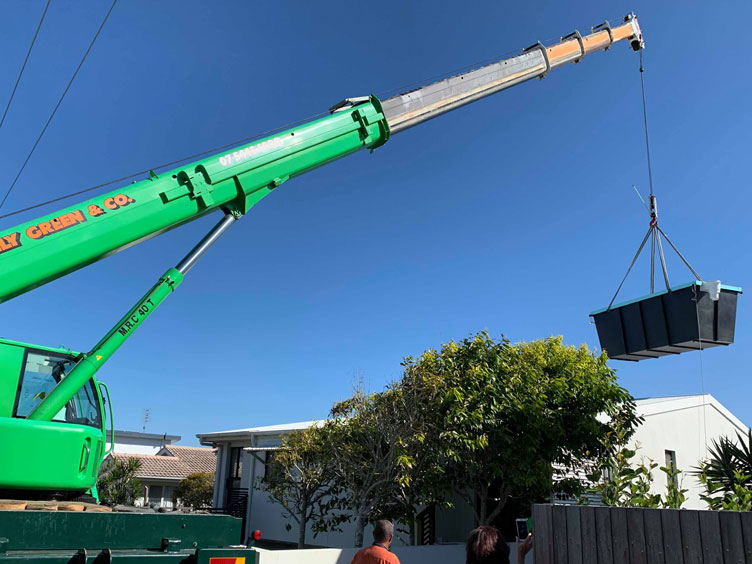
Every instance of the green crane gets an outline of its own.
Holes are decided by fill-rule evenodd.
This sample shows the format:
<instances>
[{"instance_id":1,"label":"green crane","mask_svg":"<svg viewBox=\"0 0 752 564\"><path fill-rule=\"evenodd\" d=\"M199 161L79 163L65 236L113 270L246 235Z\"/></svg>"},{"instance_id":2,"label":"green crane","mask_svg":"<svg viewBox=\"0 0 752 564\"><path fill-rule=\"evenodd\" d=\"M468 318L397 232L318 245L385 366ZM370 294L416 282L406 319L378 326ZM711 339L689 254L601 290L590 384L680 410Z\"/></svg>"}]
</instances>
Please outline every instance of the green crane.
<instances>
[{"instance_id":1,"label":"green crane","mask_svg":"<svg viewBox=\"0 0 752 564\"><path fill-rule=\"evenodd\" d=\"M106 386L95 379L96 372L178 286L195 263L232 224L283 183L306 172L363 149L374 150L387 142L390 136L496 92L534 78L542 78L553 69L625 40L637 51L645 46L636 16L628 14L621 25L611 27L606 21L585 36L575 31L548 48L539 42L514 57L501 60L384 100L371 96L346 99L331 108L328 116L158 175L62 210L0 232L0 302L4 302L133 245L213 212L221 212L221 220L176 267L168 269L152 287L87 354L0 339L0 498L42 495L76 496L88 491L96 496L95 483L102 460L113 447L105 445L106 426L112 427L112 412L105 413Z\"/></svg>"}]
</instances>

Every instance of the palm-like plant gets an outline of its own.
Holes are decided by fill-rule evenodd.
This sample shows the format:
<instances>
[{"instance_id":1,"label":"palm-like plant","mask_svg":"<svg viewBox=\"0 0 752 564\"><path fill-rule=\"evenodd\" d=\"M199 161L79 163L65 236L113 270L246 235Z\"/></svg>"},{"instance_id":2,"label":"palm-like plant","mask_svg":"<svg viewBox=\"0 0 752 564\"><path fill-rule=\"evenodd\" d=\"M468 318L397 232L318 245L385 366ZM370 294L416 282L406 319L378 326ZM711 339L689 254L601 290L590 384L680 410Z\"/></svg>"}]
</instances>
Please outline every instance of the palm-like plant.
<instances>
[{"instance_id":1,"label":"palm-like plant","mask_svg":"<svg viewBox=\"0 0 752 564\"><path fill-rule=\"evenodd\" d=\"M748 431L747 438L737 433L738 443L725 436L717 440L713 440L712 445L709 449L710 456L704 466L704 474L713 482L723 484L724 490L731 491L739 479L736 474L752 475L752 431ZM748 481L744 485L749 485Z\"/></svg>"},{"instance_id":2,"label":"palm-like plant","mask_svg":"<svg viewBox=\"0 0 752 564\"><path fill-rule=\"evenodd\" d=\"M725 436L713 441L709 451L709 460L702 461L696 473L706 489L706 494L703 498L711 508L725 508L728 503L728 498L737 498L743 492L752 493L752 430L748 430L747 437L737 433L737 442ZM727 501L721 503L722 499Z\"/></svg>"}]
</instances>

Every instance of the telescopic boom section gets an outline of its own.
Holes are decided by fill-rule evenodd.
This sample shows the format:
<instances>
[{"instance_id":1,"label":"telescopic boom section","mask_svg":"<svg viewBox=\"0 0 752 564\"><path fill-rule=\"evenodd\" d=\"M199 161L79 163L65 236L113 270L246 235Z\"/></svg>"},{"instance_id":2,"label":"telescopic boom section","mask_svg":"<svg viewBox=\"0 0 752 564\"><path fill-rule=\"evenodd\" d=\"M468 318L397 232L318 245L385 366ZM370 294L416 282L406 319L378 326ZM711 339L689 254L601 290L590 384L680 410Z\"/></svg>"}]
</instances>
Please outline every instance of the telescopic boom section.
<instances>
[{"instance_id":1,"label":"telescopic boom section","mask_svg":"<svg viewBox=\"0 0 752 564\"><path fill-rule=\"evenodd\" d=\"M217 210L236 216L242 215L279 185L308 171L365 148L374 149L384 144L390 135L524 81L545 75L552 69L568 62L576 62L592 52L607 49L615 42L628 40L636 51L644 46L636 17L630 14L621 25L611 28L607 22L598 26L586 37L574 32L555 45L546 47L539 43L525 50L522 54L404 93L381 102L375 97L348 99L331 109L331 115L160 175L152 174L150 178L12 228L0 230L0 303L8 300L149 238Z\"/></svg>"},{"instance_id":2,"label":"telescopic boom section","mask_svg":"<svg viewBox=\"0 0 752 564\"><path fill-rule=\"evenodd\" d=\"M597 51L608 49L613 43L627 39L635 51L645 46L636 16L631 14L625 16L623 24L613 28L606 22L594 27L591 34L583 36L577 31L561 38L561 43L546 47L539 42L524 50L521 55L495 62L398 95L383 101L382 105L392 134L396 133L497 92L533 78L543 78L554 68L572 62L577 63L585 56Z\"/></svg>"}]
</instances>

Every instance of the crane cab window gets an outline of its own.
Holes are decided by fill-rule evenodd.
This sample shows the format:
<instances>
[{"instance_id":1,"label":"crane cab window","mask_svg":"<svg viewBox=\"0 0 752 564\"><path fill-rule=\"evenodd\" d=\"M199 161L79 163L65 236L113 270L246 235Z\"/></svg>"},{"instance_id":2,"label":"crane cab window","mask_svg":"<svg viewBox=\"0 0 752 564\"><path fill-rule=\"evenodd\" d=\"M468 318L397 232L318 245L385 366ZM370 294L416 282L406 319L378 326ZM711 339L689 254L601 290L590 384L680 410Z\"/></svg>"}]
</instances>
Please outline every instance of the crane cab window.
<instances>
[{"instance_id":1,"label":"crane cab window","mask_svg":"<svg viewBox=\"0 0 752 564\"><path fill-rule=\"evenodd\" d=\"M51 353L27 351L24 367L22 373L14 412L14 416L24 418L28 416L35 407L45 399L55 386L72 368L75 364L72 357ZM101 419L98 399L93 380L89 380L79 391L53 419L55 421L101 427Z\"/></svg>"}]
</instances>

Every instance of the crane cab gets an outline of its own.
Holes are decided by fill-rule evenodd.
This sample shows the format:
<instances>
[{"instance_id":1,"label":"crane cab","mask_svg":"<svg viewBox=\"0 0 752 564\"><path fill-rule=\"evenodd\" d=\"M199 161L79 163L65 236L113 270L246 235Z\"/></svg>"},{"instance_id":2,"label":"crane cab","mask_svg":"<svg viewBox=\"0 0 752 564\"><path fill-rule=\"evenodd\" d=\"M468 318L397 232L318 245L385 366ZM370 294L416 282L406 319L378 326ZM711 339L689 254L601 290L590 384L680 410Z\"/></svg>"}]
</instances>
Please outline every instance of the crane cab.
<instances>
[{"instance_id":1,"label":"crane cab","mask_svg":"<svg viewBox=\"0 0 752 564\"><path fill-rule=\"evenodd\" d=\"M94 378L90 379L51 421L36 421L27 419L28 415L66 375L75 364L80 355L70 350L44 347L0 339L0 435L3 447L0 451L0 498L6 497L31 499L38 495L50 496L50 492L56 492L60 498L69 498L91 491L95 486L99 468L106 452L104 400L100 384Z\"/></svg>"}]
</instances>

